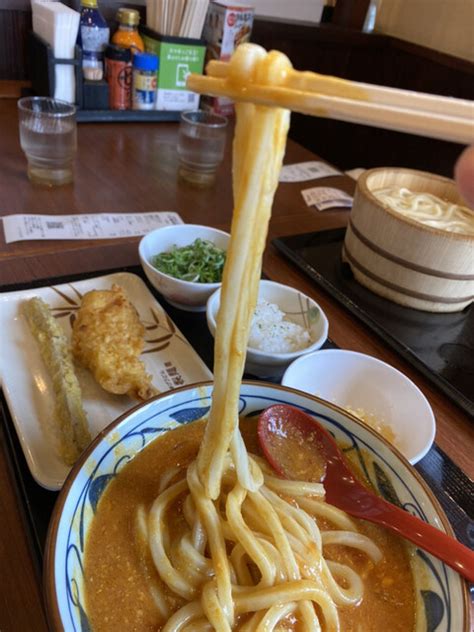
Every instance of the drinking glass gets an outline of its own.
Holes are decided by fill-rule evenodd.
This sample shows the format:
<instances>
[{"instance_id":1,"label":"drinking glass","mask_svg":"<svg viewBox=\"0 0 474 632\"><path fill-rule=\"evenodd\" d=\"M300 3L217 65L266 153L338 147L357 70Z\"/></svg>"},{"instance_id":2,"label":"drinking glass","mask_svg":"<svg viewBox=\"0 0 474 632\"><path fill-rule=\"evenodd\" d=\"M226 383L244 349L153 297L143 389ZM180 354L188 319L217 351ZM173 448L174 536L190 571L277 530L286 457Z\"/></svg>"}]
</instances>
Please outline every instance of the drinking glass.
<instances>
[{"instance_id":1,"label":"drinking glass","mask_svg":"<svg viewBox=\"0 0 474 632\"><path fill-rule=\"evenodd\" d=\"M20 141L21 146L27 158L28 164L28 178L35 183L51 186L63 185L73 181L73 162L77 146L77 138L75 114L77 108L72 104L48 97L25 97L18 101Z\"/></svg>"},{"instance_id":2,"label":"drinking glass","mask_svg":"<svg viewBox=\"0 0 474 632\"><path fill-rule=\"evenodd\" d=\"M179 173L180 178L195 185L204 187L210 185L214 182L217 168L223 158L225 146L227 118L213 113L201 110L182 111L178 137Z\"/></svg>"}]
</instances>

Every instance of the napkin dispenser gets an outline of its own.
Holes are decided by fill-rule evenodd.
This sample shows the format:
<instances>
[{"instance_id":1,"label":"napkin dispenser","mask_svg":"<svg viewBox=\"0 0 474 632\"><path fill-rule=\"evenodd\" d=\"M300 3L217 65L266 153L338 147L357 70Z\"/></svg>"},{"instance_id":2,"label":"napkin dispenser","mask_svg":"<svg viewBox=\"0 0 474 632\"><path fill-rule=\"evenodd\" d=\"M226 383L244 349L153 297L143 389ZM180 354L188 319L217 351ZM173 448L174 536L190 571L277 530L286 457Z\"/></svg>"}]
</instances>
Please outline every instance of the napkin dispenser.
<instances>
[{"instance_id":1,"label":"napkin dispenser","mask_svg":"<svg viewBox=\"0 0 474 632\"><path fill-rule=\"evenodd\" d=\"M58 61L55 65L54 70L55 77L54 82L54 90L50 91L54 98L73 103L76 98L76 79L73 68L65 60L71 60L75 58L75 49L78 33L80 14L62 3L49 0L32 0L32 17L33 31L51 46L53 54Z\"/></svg>"},{"instance_id":2,"label":"napkin dispenser","mask_svg":"<svg viewBox=\"0 0 474 632\"><path fill-rule=\"evenodd\" d=\"M56 58L52 48L45 40L34 32L30 32L29 41L30 73L32 81L33 92L38 95L43 96L56 96L56 69L62 66L71 68L75 79L75 96L72 100L77 106L82 107L82 52L79 46L75 46L75 55L73 59Z\"/></svg>"}]
</instances>

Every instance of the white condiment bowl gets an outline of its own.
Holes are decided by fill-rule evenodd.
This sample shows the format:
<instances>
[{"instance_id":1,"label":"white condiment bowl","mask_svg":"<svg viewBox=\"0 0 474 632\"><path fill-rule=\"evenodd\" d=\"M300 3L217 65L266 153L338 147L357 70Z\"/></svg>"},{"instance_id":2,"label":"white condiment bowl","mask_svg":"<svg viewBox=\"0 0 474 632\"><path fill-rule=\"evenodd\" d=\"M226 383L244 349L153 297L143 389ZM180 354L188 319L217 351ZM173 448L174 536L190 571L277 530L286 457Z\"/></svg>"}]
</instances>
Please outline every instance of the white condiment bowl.
<instances>
[{"instance_id":1,"label":"white condiment bowl","mask_svg":"<svg viewBox=\"0 0 474 632\"><path fill-rule=\"evenodd\" d=\"M330 349L316 352L298 359L291 364L283 376L282 385L294 388L322 398L344 408L348 408L355 412L360 409L391 429L395 435L396 446L412 465L417 463L429 450L434 440L436 427L433 411L427 399L416 385L405 375L393 367L371 356L348 350Z\"/></svg>"},{"instance_id":2,"label":"white condiment bowl","mask_svg":"<svg viewBox=\"0 0 474 632\"><path fill-rule=\"evenodd\" d=\"M276 353L266 352L248 346L245 368L247 373L263 378L279 378L289 364L302 355L310 353L320 348L328 337L328 320L322 309L313 299L291 287L267 280L261 280L259 288L259 298L277 305L287 316L289 320L303 327L309 331L312 343L307 347L296 351L285 353ZM208 300L206 311L207 321L210 332L214 337L216 328L216 319L220 303L220 288Z\"/></svg>"},{"instance_id":3,"label":"white condiment bowl","mask_svg":"<svg viewBox=\"0 0 474 632\"><path fill-rule=\"evenodd\" d=\"M177 224L156 229L143 237L139 245L139 254L142 267L149 281L166 299L170 304L187 311L204 311L209 297L216 289L220 287L221 283L203 283L184 281L159 271L151 263L152 258L158 254L169 250L175 245L179 247L190 245L198 238L213 242L217 247L227 250L230 235L223 231L208 226L189 224Z\"/></svg>"}]
</instances>

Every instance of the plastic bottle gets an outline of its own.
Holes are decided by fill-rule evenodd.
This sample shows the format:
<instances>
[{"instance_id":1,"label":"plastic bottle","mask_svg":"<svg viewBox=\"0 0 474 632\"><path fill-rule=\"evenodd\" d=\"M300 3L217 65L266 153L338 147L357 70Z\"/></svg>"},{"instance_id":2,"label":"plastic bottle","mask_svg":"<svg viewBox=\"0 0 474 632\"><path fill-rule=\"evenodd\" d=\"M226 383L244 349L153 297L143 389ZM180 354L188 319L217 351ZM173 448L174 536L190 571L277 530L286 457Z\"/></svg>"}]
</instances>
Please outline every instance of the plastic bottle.
<instances>
[{"instance_id":1,"label":"plastic bottle","mask_svg":"<svg viewBox=\"0 0 474 632\"><path fill-rule=\"evenodd\" d=\"M155 109L158 63L158 58L155 54L149 53L135 53L133 57L133 109L138 110L151 110Z\"/></svg>"},{"instance_id":2,"label":"plastic bottle","mask_svg":"<svg viewBox=\"0 0 474 632\"><path fill-rule=\"evenodd\" d=\"M110 36L110 32L107 23L100 12L97 5L97 0L81 0L81 12L78 42L82 49L82 65L84 78L90 80L102 80L104 72L104 51Z\"/></svg>"},{"instance_id":3,"label":"plastic bottle","mask_svg":"<svg viewBox=\"0 0 474 632\"><path fill-rule=\"evenodd\" d=\"M145 49L143 40L138 32L138 26L140 19L140 15L138 11L134 9L124 8L120 8L117 13L116 18L119 23L118 29L117 30L112 37L112 43L122 47L131 49L134 52L144 52Z\"/></svg>"}]
</instances>

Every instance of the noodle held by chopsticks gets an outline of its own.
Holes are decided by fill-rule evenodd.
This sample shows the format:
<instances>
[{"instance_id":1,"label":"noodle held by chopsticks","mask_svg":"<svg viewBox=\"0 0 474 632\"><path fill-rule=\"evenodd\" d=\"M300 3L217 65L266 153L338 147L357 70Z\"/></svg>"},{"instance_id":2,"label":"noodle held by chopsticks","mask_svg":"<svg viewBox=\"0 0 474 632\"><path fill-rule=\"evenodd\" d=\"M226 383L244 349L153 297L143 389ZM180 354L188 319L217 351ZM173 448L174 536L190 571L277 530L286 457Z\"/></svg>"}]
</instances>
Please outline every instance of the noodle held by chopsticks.
<instances>
[{"instance_id":1,"label":"noodle held by chopsticks","mask_svg":"<svg viewBox=\"0 0 474 632\"><path fill-rule=\"evenodd\" d=\"M210 417L198 459L199 474L208 495L212 498L218 497L224 459L238 424L238 401L251 319L256 305L261 268L262 253L264 249L273 199L282 163L289 124L289 110L244 104L237 106L237 121L234 145L234 212L221 293L221 307L218 314L215 347L215 383ZM262 48L252 47L250 56L246 47L239 47L231 62L232 81L244 81L246 73L262 74L270 79L279 77L292 65L285 56L275 51L266 55ZM234 457L240 443L236 437L233 443Z\"/></svg>"},{"instance_id":2,"label":"noodle held by chopsticks","mask_svg":"<svg viewBox=\"0 0 474 632\"><path fill-rule=\"evenodd\" d=\"M339 630L338 606L355 605L363 598L363 581L348 565L324 559L325 540L361 550L376 563L382 557L378 547L366 537L358 533L353 521L340 511L324 503L324 487L318 483L282 480L273 475L265 461L248 453L238 427L240 387L251 320L256 303L264 248L273 199L283 158L289 123L289 110L245 103L237 105L237 120L234 144L234 212L221 293L221 305L217 320L215 352L215 378L210 415L198 455L188 468L168 472L162 477L159 494L150 508L146 525L143 518L137 520L140 541L146 540L163 589L153 585L154 598L161 613L167 612L163 632L206 630L229 632L237 627L246 632L270 632L288 617L293 617L309 632L335 632ZM266 53L261 47L246 45L239 47L231 60L228 81L241 85L263 79L267 83L279 83L291 67L289 60L279 52ZM336 531L321 535L315 516L322 516L336 526ZM177 511L186 523L182 531L174 529L172 517Z\"/></svg>"}]
</instances>

